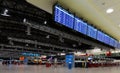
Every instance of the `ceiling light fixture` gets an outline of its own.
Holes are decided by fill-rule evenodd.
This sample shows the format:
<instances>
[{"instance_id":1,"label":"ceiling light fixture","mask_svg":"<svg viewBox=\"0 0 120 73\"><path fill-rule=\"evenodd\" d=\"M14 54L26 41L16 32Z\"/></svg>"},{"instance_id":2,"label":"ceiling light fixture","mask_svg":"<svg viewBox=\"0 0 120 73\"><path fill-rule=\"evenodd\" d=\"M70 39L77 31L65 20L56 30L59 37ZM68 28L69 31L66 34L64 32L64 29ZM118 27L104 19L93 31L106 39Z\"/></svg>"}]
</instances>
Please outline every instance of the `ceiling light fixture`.
<instances>
[{"instance_id":1,"label":"ceiling light fixture","mask_svg":"<svg viewBox=\"0 0 120 73\"><path fill-rule=\"evenodd\" d=\"M25 46L29 46L27 43Z\"/></svg>"},{"instance_id":2,"label":"ceiling light fixture","mask_svg":"<svg viewBox=\"0 0 120 73\"><path fill-rule=\"evenodd\" d=\"M106 10L106 13L112 13L114 10L115 9L109 8Z\"/></svg>"},{"instance_id":3,"label":"ceiling light fixture","mask_svg":"<svg viewBox=\"0 0 120 73\"><path fill-rule=\"evenodd\" d=\"M50 37L50 35L47 35L46 38L49 39Z\"/></svg>"},{"instance_id":4,"label":"ceiling light fixture","mask_svg":"<svg viewBox=\"0 0 120 73\"><path fill-rule=\"evenodd\" d=\"M26 23L26 18L25 19L24 17L23 22Z\"/></svg>"},{"instance_id":5,"label":"ceiling light fixture","mask_svg":"<svg viewBox=\"0 0 120 73\"><path fill-rule=\"evenodd\" d=\"M8 14L8 10L6 8L3 13L3 14L0 15L7 16L11 16L9 15Z\"/></svg>"},{"instance_id":6,"label":"ceiling light fixture","mask_svg":"<svg viewBox=\"0 0 120 73\"><path fill-rule=\"evenodd\" d=\"M44 21L44 24L47 24L47 21Z\"/></svg>"}]
</instances>

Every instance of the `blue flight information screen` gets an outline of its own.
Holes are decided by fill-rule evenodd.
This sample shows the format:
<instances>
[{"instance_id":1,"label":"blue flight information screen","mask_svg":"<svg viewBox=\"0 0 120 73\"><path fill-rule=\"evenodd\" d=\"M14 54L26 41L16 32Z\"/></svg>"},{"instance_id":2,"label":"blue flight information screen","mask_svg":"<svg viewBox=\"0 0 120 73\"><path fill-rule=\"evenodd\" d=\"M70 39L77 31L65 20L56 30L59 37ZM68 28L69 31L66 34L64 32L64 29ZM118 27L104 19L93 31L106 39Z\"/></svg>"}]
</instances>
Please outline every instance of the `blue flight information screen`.
<instances>
[{"instance_id":1,"label":"blue flight information screen","mask_svg":"<svg viewBox=\"0 0 120 73\"><path fill-rule=\"evenodd\" d=\"M117 48L120 49L120 43L118 41L117 44Z\"/></svg>"},{"instance_id":2,"label":"blue flight information screen","mask_svg":"<svg viewBox=\"0 0 120 73\"><path fill-rule=\"evenodd\" d=\"M104 34L100 31L98 31L97 34L97 40L102 41L100 42L104 42Z\"/></svg>"},{"instance_id":3,"label":"blue flight information screen","mask_svg":"<svg viewBox=\"0 0 120 73\"><path fill-rule=\"evenodd\" d=\"M117 42L118 41L114 40L114 47L117 48Z\"/></svg>"},{"instance_id":4,"label":"blue flight information screen","mask_svg":"<svg viewBox=\"0 0 120 73\"><path fill-rule=\"evenodd\" d=\"M110 37L108 35L104 34L104 43L108 44L109 46L110 42Z\"/></svg>"},{"instance_id":5,"label":"blue flight information screen","mask_svg":"<svg viewBox=\"0 0 120 73\"><path fill-rule=\"evenodd\" d=\"M117 40L114 39L114 47L117 48Z\"/></svg>"},{"instance_id":6,"label":"blue flight information screen","mask_svg":"<svg viewBox=\"0 0 120 73\"><path fill-rule=\"evenodd\" d=\"M75 16L75 21L74 30L75 30L83 34L86 34L87 32L87 23L84 22L80 19L76 17Z\"/></svg>"},{"instance_id":7,"label":"blue flight information screen","mask_svg":"<svg viewBox=\"0 0 120 73\"><path fill-rule=\"evenodd\" d=\"M96 29L93 27L89 25L88 24L88 28L87 35L95 39L96 39L97 33L97 29Z\"/></svg>"},{"instance_id":8,"label":"blue flight information screen","mask_svg":"<svg viewBox=\"0 0 120 73\"><path fill-rule=\"evenodd\" d=\"M114 39L112 38L110 38L110 45L113 46L114 46Z\"/></svg>"},{"instance_id":9,"label":"blue flight information screen","mask_svg":"<svg viewBox=\"0 0 120 73\"><path fill-rule=\"evenodd\" d=\"M119 43L118 45L119 42L108 35L99 30L98 30L92 26L90 25L89 25L81 19L76 16L75 16L66 10L61 7L62 6L56 5L54 7L54 21L58 22L58 23L74 30L76 30L76 31L88 36L97 40L103 43L107 44L111 46L119 48L118 47L120 48Z\"/></svg>"},{"instance_id":10,"label":"blue flight information screen","mask_svg":"<svg viewBox=\"0 0 120 73\"><path fill-rule=\"evenodd\" d=\"M68 11L64 9L59 6L56 5L55 8L54 15L55 13L54 18L54 20L59 23L63 25L73 29L74 19L74 15L69 13Z\"/></svg>"}]
</instances>

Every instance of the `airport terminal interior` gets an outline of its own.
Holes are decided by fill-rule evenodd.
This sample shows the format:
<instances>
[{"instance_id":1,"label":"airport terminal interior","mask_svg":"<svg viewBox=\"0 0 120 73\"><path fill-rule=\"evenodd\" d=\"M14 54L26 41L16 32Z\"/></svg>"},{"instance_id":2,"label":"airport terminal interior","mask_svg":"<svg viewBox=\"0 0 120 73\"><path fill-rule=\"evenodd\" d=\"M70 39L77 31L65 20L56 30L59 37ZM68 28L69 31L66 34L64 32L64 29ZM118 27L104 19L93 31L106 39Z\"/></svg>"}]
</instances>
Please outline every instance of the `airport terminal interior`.
<instances>
[{"instance_id":1,"label":"airport terminal interior","mask_svg":"<svg viewBox=\"0 0 120 73\"><path fill-rule=\"evenodd\" d=\"M120 9L120 0L0 0L0 73L109 73L119 73L120 71L120 14L119 16Z\"/></svg>"}]
</instances>

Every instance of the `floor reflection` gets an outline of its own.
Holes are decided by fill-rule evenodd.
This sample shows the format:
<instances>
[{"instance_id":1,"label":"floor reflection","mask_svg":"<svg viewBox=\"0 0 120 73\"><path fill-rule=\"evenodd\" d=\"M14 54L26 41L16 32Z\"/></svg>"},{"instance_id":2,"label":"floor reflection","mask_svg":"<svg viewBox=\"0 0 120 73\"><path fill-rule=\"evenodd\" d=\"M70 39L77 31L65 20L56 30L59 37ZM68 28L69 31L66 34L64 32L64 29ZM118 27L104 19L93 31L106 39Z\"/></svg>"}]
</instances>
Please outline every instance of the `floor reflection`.
<instances>
[{"instance_id":1,"label":"floor reflection","mask_svg":"<svg viewBox=\"0 0 120 73\"><path fill-rule=\"evenodd\" d=\"M105 67L93 68L74 68L70 70L67 68L60 66L56 68L54 66L47 68L45 66L35 65L4 65L0 64L0 73L119 73L120 72L120 68L119 70L120 67Z\"/></svg>"}]
</instances>

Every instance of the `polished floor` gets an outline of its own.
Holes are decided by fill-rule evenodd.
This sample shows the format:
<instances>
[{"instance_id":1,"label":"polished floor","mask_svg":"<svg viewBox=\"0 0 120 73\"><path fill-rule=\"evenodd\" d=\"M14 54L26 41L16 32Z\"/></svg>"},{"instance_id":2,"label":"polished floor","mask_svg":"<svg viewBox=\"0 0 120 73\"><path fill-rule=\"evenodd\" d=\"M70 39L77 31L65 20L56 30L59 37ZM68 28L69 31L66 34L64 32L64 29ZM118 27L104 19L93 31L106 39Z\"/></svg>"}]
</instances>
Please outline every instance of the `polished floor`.
<instances>
[{"instance_id":1,"label":"polished floor","mask_svg":"<svg viewBox=\"0 0 120 73\"><path fill-rule=\"evenodd\" d=\"M120 67L106 67L92 68L74 68L70 70L67 68L61 66L57 67L56 68L52 66L53 67L46 68L45 66L35 65L4 65L0 64L0 73L119 73L120 71Z\"/></svg>"}]
</instances>

